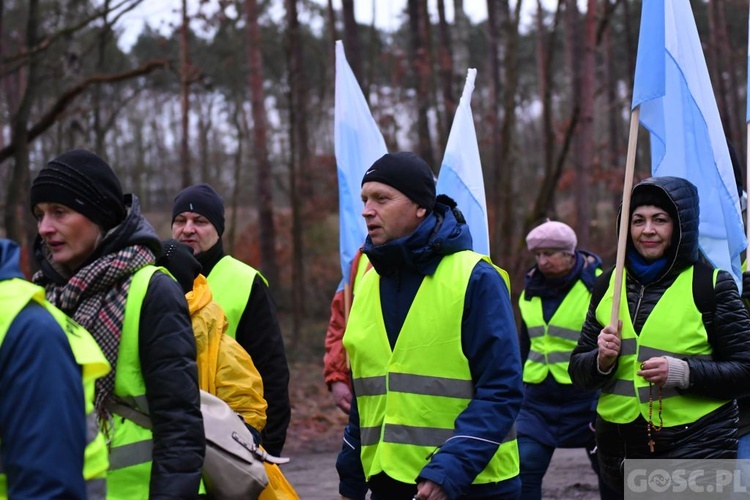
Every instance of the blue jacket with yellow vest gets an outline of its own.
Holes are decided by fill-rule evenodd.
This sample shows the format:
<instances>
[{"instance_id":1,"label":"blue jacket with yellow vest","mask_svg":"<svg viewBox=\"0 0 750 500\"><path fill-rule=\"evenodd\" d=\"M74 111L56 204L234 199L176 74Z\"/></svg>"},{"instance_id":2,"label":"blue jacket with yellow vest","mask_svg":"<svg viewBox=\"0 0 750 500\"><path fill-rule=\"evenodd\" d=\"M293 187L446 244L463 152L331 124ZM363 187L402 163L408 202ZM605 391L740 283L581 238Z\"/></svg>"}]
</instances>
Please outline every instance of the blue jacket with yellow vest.
<instances>
[{"instance_id":1,"label":"blue jacket with yellow vest","mask_svg":"<svg viewBox=\"0 0 750 500\"><path fill-rule=\"evenodd\" d=\"M76 361L65 333L57 322L41 305L30 303L12 321L0 347L0 388L2 395L0 410L0 457L3 471L7 478L7 495L11 498L86 498L86 490L83 474L84 447L86 442L85 407L80 367ZM17 244L0 238L0 281L23 277L19 266L20 252Z\"/></svg>"},{"instance_id":2,"label":"blue jacket with yellow vest","mask_svg":"<svg viewBox=\"0 0 750 500\"><path fill-rule=\"evenodd\" d=\"M644 402L638 403L632 386L634 406L642 413L629 423L616 422L600 417L597 421L597 440L605 474L619 470L622 439L628 440L628 457L648 456L652 457L731 458L736 451L737 411L733 399L747 392L750 384L750 317L741 302L734 280L726 271L709 270L714 287L701 293L713 293L713 310L701 312L695 304L691 280L698 267L709 265L701 261L698 245L698 191L684 179L673 177L647 178L633 189L634 196L639 189L662 190L673 204L676 215L672 240L660 268L644 269L628 256L626 260L621 317L637 338L626 339L623 333L623 350L611 372L604 374L597 369L597 340L604 323L600 303L611 302L611 273L604 273L595 285L591 302L579 341L571 356L569 372L574 383L579 387L602 390L599 413L603 414L601 404L609 405L606 395L617 394L616 374L621 363L629 363L628 357L638 348L637 362L659 350L652 345L660 337L668 341L661 351L675 351L666 354L686 361L689 368L689 386L685 389L665 388L662 392L664 418L668 420L678 408L686 408L660 431L654 434L656 455L648 450ZM658 334L650 327L656 320L675 326ZM694 421L690 426L680 420L690 419L689 408L693 408ZM635 252L632 242L628 237L628 254ZM688 339L685 332L689 327L695 330ZM670 304L659 309L661 299ZM684 295L684 300L674 294L676 290ZM690 307L673 308L679 303Z\"/></svg>"},{"instance_id":3,"label":"blue jacket with yellow vest","mask_svg":"<svg viewBox=\"0 0 750 500\"><path fill-rule=\"evenodd\" d=\"M461 348L468 361L474 392L473 398L455 421L453 436L438 449L419 473L419 479L430 480L442 486L449 498L475 497L502 498L520 492L520 481L517 476L497 483L471 485L499 449L496 443L511 432L523 397L520 359L512 308L505 283L495 268L485 261L478 261L469 277L461 322ZM392 350L423 279L434 274L444 256L472 248L468 226L457 221L453 212L445 205L438 203L433 211L411 235L377 246L368 237L363 249L380 277L380 296L386 333ZM357 405L354 400L337 467L341 481L339 491L345 498L364 499L367 491L360 454L360 417Z\"/></svg>"},{"instance_id":4,"label":"blue jacket with yellow vest","mask_svg":"<svg viewBox=\"0 0 750 500\"><path fill-rule=\"evenodd\" d=\"M585 447L594 439L590 426L593 420L598 393L574 387L569 380L557 380L560 374L547 373L541 380L528 380L529 368L525 366L525 397L517 422L518 433L533 436L536 441L552 447ZM519 301L519 306L523 305L520 301L539 301L543 320L549 323L573 288L582 287L580 292L586 296L585 304L577 311L563 311L572 314L578 314L578 327L568 333L575 333L575 338L568 339L571 344L568 356L576 342L587 310L590 294L601 266L601 259L595 254L582 250L576 250L574 266L565 277L547 279L535 265L526 273L524 291ZM523 307L519 339L522 360L526 365L531 347L528 325L523 317ZM565 376L568 369L563 365Z\"/></svg>"}]
</instances>

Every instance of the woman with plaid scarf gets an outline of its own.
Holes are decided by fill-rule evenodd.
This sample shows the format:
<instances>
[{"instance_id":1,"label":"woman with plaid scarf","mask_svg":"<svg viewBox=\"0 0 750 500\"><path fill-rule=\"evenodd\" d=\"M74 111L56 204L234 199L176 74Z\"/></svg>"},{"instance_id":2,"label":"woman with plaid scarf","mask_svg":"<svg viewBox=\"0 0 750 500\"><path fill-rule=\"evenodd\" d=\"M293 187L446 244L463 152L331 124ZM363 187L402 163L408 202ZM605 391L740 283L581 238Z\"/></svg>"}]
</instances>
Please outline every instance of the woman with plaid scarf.
<instances>
[{"instance_id":1,"label":"woman with plaid scarf","mask_svg":"<svg viewBox=\"0 0 750 500\"><path fill-rule=\"evenodd\" d=\"M41 269L32 280L45 287L48 300L72 317L94 336L114 370L106 377L97 381L95 405L110 448L110 467L107 480L108 498L195 498L198 494L205 444L198 390L195 343L186 302L179 284L152 265L161 250L161 243L154 230L141 214L137 197L133 194L124 196L117 176L104 160L88 150L73 150L58 156L39 172L31 187L30 199L39 232L34 250ZM152 430L141 427L128 418L122 407L150 415Z\"/></svg>"}]
</instances>

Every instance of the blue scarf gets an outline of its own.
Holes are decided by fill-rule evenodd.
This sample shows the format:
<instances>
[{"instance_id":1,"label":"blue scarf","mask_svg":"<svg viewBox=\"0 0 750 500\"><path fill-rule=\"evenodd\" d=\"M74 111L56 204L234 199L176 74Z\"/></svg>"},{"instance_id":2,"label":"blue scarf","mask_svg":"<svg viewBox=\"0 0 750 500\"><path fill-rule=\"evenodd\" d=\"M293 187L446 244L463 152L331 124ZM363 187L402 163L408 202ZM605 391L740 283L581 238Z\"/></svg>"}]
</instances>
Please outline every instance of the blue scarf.
<instances>
[{"instance_id":1,"label":"blue scarf","mask_svg":"<svg viewBox=\"0 0 750 500\"><path fill-rule=\"evenodd\" d=\"M627 253L627 266L630 271L642 285L648 285L663 274L668 263L666 255L652 262L647 261L644 257L635 250L632 250Z\"/></svg>"}]
</instances>

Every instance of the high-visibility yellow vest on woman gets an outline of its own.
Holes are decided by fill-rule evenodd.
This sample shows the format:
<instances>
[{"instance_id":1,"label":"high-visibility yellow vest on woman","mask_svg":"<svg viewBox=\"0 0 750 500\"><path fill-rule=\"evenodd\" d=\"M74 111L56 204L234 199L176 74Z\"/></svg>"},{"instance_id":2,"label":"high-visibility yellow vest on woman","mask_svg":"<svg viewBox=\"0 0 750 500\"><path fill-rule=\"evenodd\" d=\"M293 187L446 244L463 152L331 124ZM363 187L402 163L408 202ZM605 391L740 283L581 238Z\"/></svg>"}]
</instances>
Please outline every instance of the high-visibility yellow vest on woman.
<instances>
[{"instance_id":1,"label":"high-visibility yellow vest on woman","mask_svg":"<svg viewBox=\"0 0 750 500\"><path fill-rule=\"evenodd\" d=\"M228 324L226 334L236 339L236 331L249 299L256 275L260 275L264 282L268 284L264 276L252 267L230 256L226 255L216 264L206 278L213 294L213 300L219 304L224 311Z\"/></svg>"},{"instance_id":2,"label":"high-visibility yellow vest on woman","mask_svg":"<svg viewBox=\"0 0 750 500\"><path fill-rule=\"evenodd\" d=\"M28 304L33 301L45 308L65 332L76 362L81 368L82 380L85 404L87 442L84 454L83 476L86 481L87 494L91 498L101 498L105 490L105 479L108 466L108 460L105 440L99 429L94 408L95 381L110 372L110 366L93 337L82 327L46 300L44 288L20 279L0 280L0 300L5 314L10 318L14 318ZM0 346L4 339L13 320L0 324ZM5 474L0 474L0 498L7 497Z\"/></svg>"},{"instance_id":3,"label":"high-visibility yellow vest on woman","mask_svg":"<svg viewBox=\"0 0 750 500\"><path fill-rule=\"evenodd\" d=\"M110 451L110 469L107 476L108 499L136 500L149 498L149 490L152 462L153 443L151 430L142 427L130 420L115 414L112 420ZM152 266L147 266L134 273L129 290L125 308L122 333L116 366L114 395L121 401L145 414L149 414L144 380L141 369L139 353L139 326L142 306L151 277L159 268Z\"/></svg>"},{"instance_id":4,"label":"high-visibility yellow vest on woman","mask_svg":"<svg viewBox=\"0 0 750 500\"><path fill-rule=\"evenodd\" d=\"M664 293L649 315L638 336L635 332L627 301L621 301L619 318L623 321L621 349L615 375L610 383L602 388L597 408L599 415L608 422L623 424L631 422L641 414L645 420L651 419L655 424L670 427L692 423L723 405L729 401L699 396L680 394L675 387L659 390L637 374L641 363L653 357L669 356L681 359L693 357L711 359L712 350L700 312L694 304L692 289L694 268L692 266L685 269ZM613 298L614 272L609 287L596 310L596 317L600 324L609 324ZM661 422L657 414L660 397L661 401ZM626 296L625 279L622 284L622 297ZM713 279L715 285L718 270L714 270ZM652 414L649 418L649 406Z\"/></svg>"},{"instance_id":5,"label":"high-visibility yellow vest on woman","mask_svg":"<svg viewBox=\"0 0 750 500\"><path fill-rule=\"evenodd\" d=\"M530 351L523 370L523 379L525 383L538 384L544 381L549 372L559 384L571 384L568 368L570 356L577 343L592 294L582 281L578 280L569 291L547 324L544 319L542 301L538 295L527 300L524 290L519 300L519 310L527 328L530 341ZM596 275L601 274L601 270L597 269Z\"/></svg>"},{"instance_id":6,"label":"high-visibility yellow vest on woman","mask_svg":"<svg viewBox=\"0 0 750 500\"><path fill-rule=\"evenodd\" d=\"M453 435L454 421L472 399L474 390L469 364L462 350L461 327L466 290L472 271L482 256L469 250L443 257L434 275L425 277L406 317L393 352L390 347L383 319L380 296L380 276L374 272L366 273L361 279L343 341L350 358L360 417L361 459L366 480L383 471L398 482L413 483L433 452ZM518 447L513 430L504 440L487 466L474 480L474 484L494 483L517 476L519 469Z\"/></svg>"}]
</instances>

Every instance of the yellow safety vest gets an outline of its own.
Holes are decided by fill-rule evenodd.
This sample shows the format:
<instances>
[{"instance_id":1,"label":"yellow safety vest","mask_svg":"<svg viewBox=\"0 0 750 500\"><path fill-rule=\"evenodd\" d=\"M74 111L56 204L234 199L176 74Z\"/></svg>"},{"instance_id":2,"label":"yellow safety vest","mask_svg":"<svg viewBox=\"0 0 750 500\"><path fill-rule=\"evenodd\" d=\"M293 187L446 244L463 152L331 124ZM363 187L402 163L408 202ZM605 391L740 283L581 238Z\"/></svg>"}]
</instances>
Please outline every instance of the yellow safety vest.
<instances>
[{"instance_id":1,"label":"yellow safety vest","mask_svg":"<svg viewBox=\"0 0 750 500\"><path fill-rule=\"evenodd\" d=\"M3 313L0 317L0 345L4 339L11 324L23 308L32 301L37 303L46 309L65 332L76 362L81 368L85 403L87 444L85 448L83 473L89 498L103 498L106 486L105 479L108 466L108 460L105 439L99 429L94 404L95 381L110 372L110 366L93 337L82 327L45 299L45 292L43 288L21 279L0 280L0 302L3 308ZM5 474L0 474L0 498L7 498L7 486Z\"/></svg>"},{"instance_id":2,"label":"yellow safety vest","mask_svg":"<svg viewBox=\"0 0 750 500\"><path fill-rule=\"evenodd\" d=\"M675 387L661 389L662 409L661 422L653 407L658 406L659 390L637 374L641 363L653 357L668 356L680 359L690 358L711 359L712 350L700 312L694 304L692 289L694 269L692 265L683 271L664 293L649 315L639 335L636 334L626 299L621 302L619 317L623 321L621 348L617 370L611 381L602 389L596 412L606 421L621 424L632 422L641 414L645 419L649 419L649 399L652 400L652 420L655 424L670 427L692 423L723 405L728 401L702 396L680 394ZM609 324L613 298L613 275L608 289L596 310L596 317L600 324ZM627 297L624 278L622 284L622 297ZM714 285L718 270L714 270L713 279Z\"/></svg>"},{"instance_id":3,"label":"yellow safety vest","mask_svg":"<svg viewBox=\"0 0 750 500\"><path fill-rule=\"evenodd\" d=\"M151 430L142 427L130 420L118 415L113 415L112 440L110 446L110 469L107 478L108 499L136 500L141 499L148 500L151 471L153 443ZM139 354L139 328L142 304L151 278L160 268L150 265L141 269L134 274L128 293L124 315L123 328L116 366L114 395L127 404L145 414L149 414L145 384L142 373Z\"/></svg>"},{"instance_id":4,"label":"yellow safety vest","mask_svg":"<svg viewBox=\"0 0 750 500\"><path fill-rule=\"evenodd\" d=\"M519 310L526 325L530 341L530 351L524 366L523 379L525 383L536 384L542 383L550 372L558 383L568 385L572 384L568 371L569 358L577 343L590 301L591 293L581 280L578 280L569 291L547 324L544 320L542 300L538 295L526 301L525 290L519 300ZM602 270L596 269L596 276L600 275Z\"/></svg>"},{"instance_id":5,"label":"yellow safety vest","mask_svg":"<svg viewBox=\"0 0 750 500\"><path fill-rule=\"evenodd\" d=\"M206 278L212 291L214 301L222 307L226 316L228 324L227 335L236 338L236 330L249 300L255 276L260 275L264 282L268 284L267 280L254 268L230 256L226 255L217 263Z\"/></svg>"},{"instance_id":6,"label":"yellow safety vest","mask_svg":"<svg viewBox=\"0 0 750 500\"><path fill-rule=\"evenodd\" d=\"M473 269L479 261L489 259L471 251L463 251L443 258L434 275L425 277L406 317L394 350L391 350L384 325L379 292L380 276L376 273L366 273L361 279L343 341L350 356L355 390L360 416L361 444L361 459L367 480L382 471L397 481L413 483L431 455L453 435L455 420L471 401L474 391L469 364L463 353L461 341L461 327L466 289ZM498 439L498 450L485 468L474 480L475 484L499 482L516 476L520 472L515 426L508 435Z\"/></svg>"}]
</instances>

